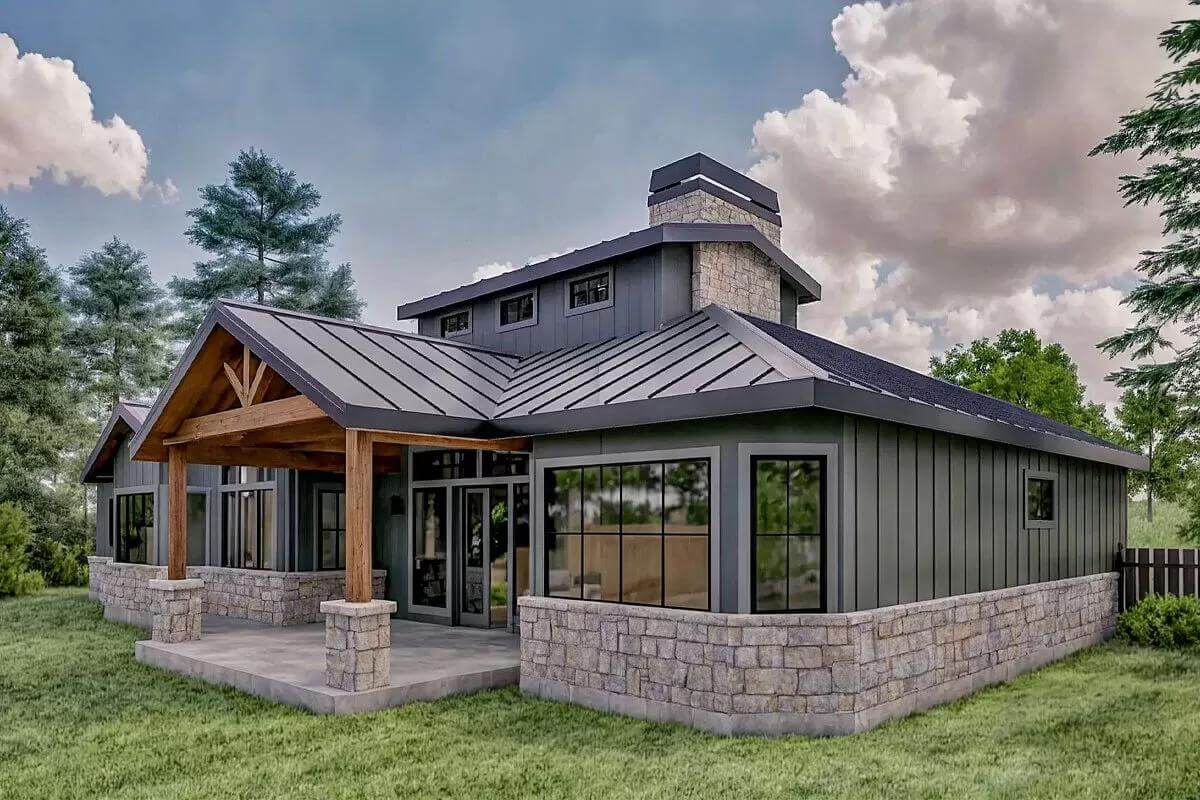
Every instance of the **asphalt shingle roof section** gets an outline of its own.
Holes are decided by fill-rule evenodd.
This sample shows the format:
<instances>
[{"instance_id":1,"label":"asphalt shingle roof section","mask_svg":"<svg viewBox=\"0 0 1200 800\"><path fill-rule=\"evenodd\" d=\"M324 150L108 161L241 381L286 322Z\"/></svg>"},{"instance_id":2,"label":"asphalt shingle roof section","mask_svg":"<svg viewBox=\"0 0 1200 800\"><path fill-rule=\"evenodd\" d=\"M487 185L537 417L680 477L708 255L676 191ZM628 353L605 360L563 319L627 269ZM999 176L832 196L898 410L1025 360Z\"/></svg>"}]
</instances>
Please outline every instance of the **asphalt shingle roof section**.
<instances>
[{"instance_id":1,"label":"asphalt shingle roof section","mask_svg":"<svg viewBox=\"0 0 1200 800\"><path fill-rule=\"evenodd\" d=\"M745 319L778 341L829 373L829 378L917 402L940 407L1031 430L1045 432L1113 449L1119 448L1086 432L1050 419L1023 408L905 368L797 329L746 315L740 315Z\"/></svg>"}]
</instances>

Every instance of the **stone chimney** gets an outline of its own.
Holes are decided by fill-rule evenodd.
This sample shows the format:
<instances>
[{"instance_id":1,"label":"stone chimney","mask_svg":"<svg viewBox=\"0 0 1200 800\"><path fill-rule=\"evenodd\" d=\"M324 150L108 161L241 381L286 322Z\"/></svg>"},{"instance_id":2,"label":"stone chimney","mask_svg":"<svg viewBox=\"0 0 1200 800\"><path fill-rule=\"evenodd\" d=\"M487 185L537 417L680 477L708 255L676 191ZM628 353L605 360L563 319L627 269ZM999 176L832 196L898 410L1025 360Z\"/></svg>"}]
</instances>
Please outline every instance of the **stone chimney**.
<instances>
[{"instance_id":1,"label":"stone chimney","mask_svg":"<svg viewBox=\"0 0 1200 800\"><path fill-rule=\"evenodd\" d=\"M778 247L781 237L781 221L777 196L774 191L703 154L698 153L654 170L651 177L648 201L650 225L672 222L753 225ZM706 242L692 245L692 309L698 310L712 303L773 321L796 324L795 293L788 287L782 286L778 267L751 244L736 242Z\"/></svg>"}]
</instances>

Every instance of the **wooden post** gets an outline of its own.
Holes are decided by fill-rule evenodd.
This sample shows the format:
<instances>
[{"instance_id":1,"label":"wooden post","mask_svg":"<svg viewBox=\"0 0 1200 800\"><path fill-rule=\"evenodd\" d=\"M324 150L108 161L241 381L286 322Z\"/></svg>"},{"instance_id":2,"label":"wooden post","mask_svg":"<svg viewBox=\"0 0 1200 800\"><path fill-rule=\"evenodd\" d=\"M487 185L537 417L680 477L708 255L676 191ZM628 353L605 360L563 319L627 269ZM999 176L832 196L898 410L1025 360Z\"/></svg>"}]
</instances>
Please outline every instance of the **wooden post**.
<instances>
[{"instance_id":1,"label":"wooden post","mask_svg":"<svg viewBox=\"0 0 1200 800\"><path fill-rule=\"evenodd\" d=\"M371 549L373 488L372 437L369 432L357 429L346 429L345 464L346 540L346 600L350 602L369 602L372 598L372 554Z\"/></svg>"},{"instance_id":2,"label":"wooden post","mask_svg":"<svg viewBox=\"0 0 1200 800\"><path fill-rule=\"evenodd\" d=\"M168 572L167 576L169 580L186 580L187 538L187 461L186 446L173 446L168 449Z\"/></svg>"}]
</instances>

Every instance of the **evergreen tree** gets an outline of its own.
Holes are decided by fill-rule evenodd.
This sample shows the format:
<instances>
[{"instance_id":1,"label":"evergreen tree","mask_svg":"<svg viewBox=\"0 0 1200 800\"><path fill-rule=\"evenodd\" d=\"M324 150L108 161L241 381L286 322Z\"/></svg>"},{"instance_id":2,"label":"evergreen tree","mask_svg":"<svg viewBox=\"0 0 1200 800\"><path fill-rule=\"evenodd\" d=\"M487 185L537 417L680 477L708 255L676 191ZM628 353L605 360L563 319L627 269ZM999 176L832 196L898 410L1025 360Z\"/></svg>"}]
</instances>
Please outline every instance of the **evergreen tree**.
<instances>
[{"instance_id":1,"label":"evergreen tree","mask_svg":"<svg viewBox=\"0 0 1200 800\"><path fill-rule=\"evenodd\" d=\"M1118 438L1101 404L1085 401L1085 388L1078 376L1077 366L1059 343L1042 343L1034 330L1005 329L995 339L981 338L966 346L958 344L942 355L930 359L930 375L1023 407L1047 417L1111 441Z\"/></svg>"},{"instance_id":2,"label":"evergreen tree","mask_svg":"<svg viewBox=\"0 0 1200 800\"><path fill-rule=\"evenodd\" d=\"M70 271L72 283L67 292L67 306L75 320L66 341L82 364L85 389L102 419L120 399L139 397L156 392L165 380L169 371L170 354L165 333L168 311L163 292L152 280L145 254L115 237L100 249L84 256Z\"/></svg>"},{"instance_id":3,"label":"evergreen tree","mask_svg":"<svg viewBox=\"0 0 1200 800\"><path fill-rule=\"evenodd\" d=\"M1152 388L1135 388L1124 391L1116 414L1127 444L1143 453L1149 461L1149 469L1145 472L1131 472L1128 477L1128 489L1131 495L1145 493L1147 500L1147 520L1153 522L1154 499L1174 500L1184 488L1194 448L1181 429L1180 402L1171 394Z\"/></svg>"},{"instance_id":4,"label":"evergreen tree","mask_svg":"<svg viewBox=\"0 0 1200 800\"><path fill-rule=\"evenodd\" d=\"M222 296L345 318L357 318L363 304L356 293L348 263L333 268L326 259L327 248L341 225L340 214L314 215L322 197L317 190L265 154L253 149L241 152L229 166L229 179L222 185L207 185L199 190L204 204L187 212L193 221L185 233L190 241L215 256L209 261L197 263L194 277L176 277L168 284L184 313L179 335L190 337L210 304Z\"/></svg>"},{"instance_id":5,"label":"evergreen tree","mask_svg":"<svg viewBox=\"0 0 1200 800\"><path fill-rule=\"evenodd\" d=\"M43 251L30 244L26 223L0 207L0 502L12 501L28 514L36 536L78 538L78 516L53 488L64 453L82 446L85 428L71 384L76 375L76 364L62 344L68 321L58 276L48 265Z\"/></svg>"},{"instance_id":6,"label":"evergreen tree","mask_svg":"<svg viewBox=\"0 0 1200 800\"><path fill-rule=\"evenodd\" d=\"M1135 325L1099 345L1111 355L1130 352L1138 364L1117 371L1113 377L1121 386L1158 388L1194 397L1200 387L1200 257L1200 161L1195 154L1200 139L1200 19L1179 21L1159 35L1160 44L1176 66L1158 79L1146 106L1120 118L1119 130L1100 143L1090 155L1136 152L1148 164L1140 174L1121 177L1119 189L1127 204L1161 204L1165 245L1144 252L1136 268L1145 277L1123 301L1139 316ZM1172 342L1167 331L1178 326L1185 341ZM1160 353L1166 357L1156 363L1147 360Z\"/></svg>"}]
</instances>

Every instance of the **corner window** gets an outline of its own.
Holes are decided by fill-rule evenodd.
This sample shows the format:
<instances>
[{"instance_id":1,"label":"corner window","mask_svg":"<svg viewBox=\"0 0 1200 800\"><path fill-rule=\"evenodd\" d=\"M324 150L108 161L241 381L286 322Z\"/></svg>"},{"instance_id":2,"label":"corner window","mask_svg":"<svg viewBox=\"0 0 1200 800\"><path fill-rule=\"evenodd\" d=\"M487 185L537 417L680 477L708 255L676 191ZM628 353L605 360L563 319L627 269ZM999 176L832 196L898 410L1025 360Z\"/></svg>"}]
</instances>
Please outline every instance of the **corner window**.
<instances>
[{"instance_id":1,"label":"corner window","mask_svg":"<svg viewBox=\"0 0 1200 800\"><path fill-rule=\"evenodd\" d=\"M825 534L825 459L818 457L754 457L751 462L752 524L752 573L753 577L752 610L756 612L810 612L823 610L823 549Z\"/></svg>"},{"instance_id":2,"label":"corner window","mask_svg":"<svg viewBox=\"0 0 1200 800\"><path fill-rule=\"evenodd\" d=\"M154 534L154 495L149 493L119 495L116 499L116 522L117 528L116 551L116 561L126 563L145 564L149 563L149 544Z\"/></svg>"},{"instance_id":3,"label":"corner window","mask_svg":"<svg viewBox=\"0 0 1200 800\"><path fill-rule=\"evenodd\" d=\"M536 322L536 301L535 292L531 290L517 295L500 298L498 302L498 326L502 329L527 326Z\"/></svg>"},{"instance_id":4,"label":"corner window","mask_svg":"<svg viewBox=\"0 0 1200 800\"><path fill-rule=\"evenodd\" d=\"M464 335L470 333L471 325L471 316L469 308L464 310L445 315L440 318L440 335L444 338Z\"/></svg>"},{"instance_id":5,"label":"corner window","mask_svg":"<svg viewBox=\"0 0 1200 800\"><path fill-rule=\"evenodd\" d=\"M545 480L545 514L547 589L552 596L617 603L707 610L709 606L710 506L708 459L589 466L547 470Z\"/></svg>"},{"instance_id":6,"label":"corner window","mask_svg":"<svg viewBox=\"0 0 1200 800\"><path fill-rule=\"evenodd\" d=\"M1052 528L1056 522L1056 478L1053 473L1026 471L1025 514L1027 528Z\"/></svg>"},{"instance_id":7,"label":"corner window","mask_svg":"<svg viewBox=\"0 0 1200 800\"><path fill-rule=\"evenodd\" d=\"M318 535L318 569L323 570L343 569L345 565L345 539L346 519L344 490L318 490L317 495Z\"/></svg>"},{"instance_id":8,"label":"corner window","mask_svg":"<svg viewBox=\"0 0 1200 800\"><path fill-rule=\"evenodd\" d=\"M570 281L568 285L568 311L606 307L611 304L611 270Z\"/></svg>"}]
</instances>

